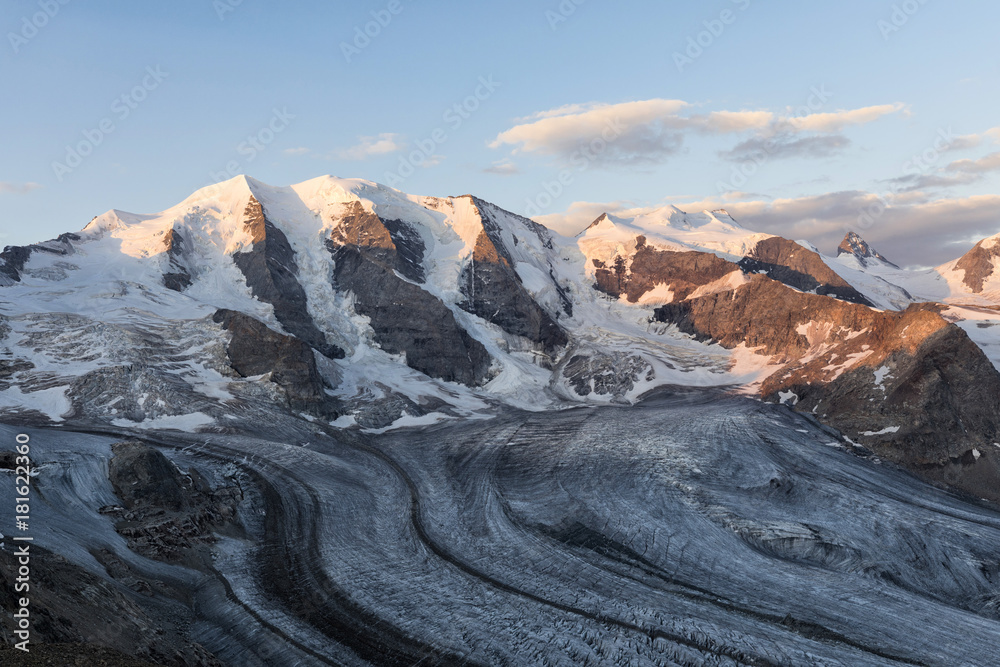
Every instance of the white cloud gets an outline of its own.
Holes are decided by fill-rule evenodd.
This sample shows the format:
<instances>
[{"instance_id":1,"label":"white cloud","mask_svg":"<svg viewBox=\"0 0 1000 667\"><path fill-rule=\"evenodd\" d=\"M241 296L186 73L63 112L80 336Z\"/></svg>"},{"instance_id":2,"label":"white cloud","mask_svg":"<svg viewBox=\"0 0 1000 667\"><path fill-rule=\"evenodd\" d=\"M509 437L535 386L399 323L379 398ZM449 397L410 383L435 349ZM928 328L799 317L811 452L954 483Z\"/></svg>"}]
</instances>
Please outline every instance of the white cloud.
<instances>
[{"instance_id":1,"label":"white cloud","mask_svg":"<svg viewBox=\"0 0 1000 667\"><path fill-rule=\"evenodd\" d=\"M283 154L295 156L307 154L311 152L309 148L301 147L291 148L283 150Z\"/></svg>"},{"instance_id":2,"label":"white cloud","mask_svg":"<svg viewBox=\"0 0 1000 667\"><path fill-rule=\"evenodd\" d=\"M656 99L615 105L597 104L568 106L535 114L536 120L519 125L499 134L489 147L515 146L514 152L536 153L571 158L579 149L599 140L605 142L605 147L598 156L597 162L638 162L665 157L677 151L682 141L678 131L691 122L676 114L688 106L684 101Z\"/></svg>"},{"instance_id":3,"label":"white cloud","mask_svg":"<svg viewBox=\"0 0 1000 667\"><path fill-rule=\"evenodd\" d=\"M520 171L516 164L509 160L505 159L494 163L489 167L485 168L483 171L490 174L507 176L519 174Z\"/></svg>"},{"instance_id":4,"label":"white cloud","mask_svg":"<svg viewBox=\"0 0 1000 667\"><path fill-rule=\"evenodd\" d=\"M963 174L983 174L1000 170L1000 152L996 152L976 160L965 159L953 162L945 168L948 171Z\"/></svg>"},{"instance_id":5,"label":"white cloud","mask_svg":"<svg viewBox=\"0 0 1000 667\"><path fill-rule=\"evenodd\" d=\"M832 133L839 132L849 126L869 124L883 117L903 110L905 105L898 103L889 105L871 106L853 110L842 110L834 112L812 114L800 117L785 119L786 123L797 131L809 131L823 133Z\"/></svg>"},{"instance_id":6,"label":"white cloud","mask_svg":"<svg viewBox=\"0 0 1000 667\"><path fill-rule=\"evenodd\" d=\"M364 160L370 157L388 154L400 151L404 148L400 135L392 133L382 133L375 137L359 137L359 143L354 146L334 151L333 156L338 159L345 160Z\"/></svg>"},{"instance_id":7,"label":"white cloud","mask_svg":"<svg viewBox=\"0 0 1000 667\"><path fill-rule=\"evenodd\" d=\"M9 194L26 194L42 187L40 184L32 182L24 183L0 182L0 193Z\"/></svg>"},{"instance_id":8,"label":"white cloud","mask_svg":"<svg viewBox=\"0 0 1000 667\"><path fill-rule=\"evenodd\" d=\"M514 153L522 152L553 156L572 161L593 142L600 147L588 161L603 164L638 164L662 162L680 150L688 133L735 134L754 131L761 141L776 135L789 135L806 132L834 134L849 126L869 123L905 108L902 104L884 105L797 117L786 117L767 110L714 111L704 114L681 115L692 106L681 100L653 99L619 104L575 104L537 113L498 135L490 144L490 148L512 147ZM846 145L846 139L789 141L785 155L798 154L809 157L825 155Z\"/></svg>"}]
</instances>

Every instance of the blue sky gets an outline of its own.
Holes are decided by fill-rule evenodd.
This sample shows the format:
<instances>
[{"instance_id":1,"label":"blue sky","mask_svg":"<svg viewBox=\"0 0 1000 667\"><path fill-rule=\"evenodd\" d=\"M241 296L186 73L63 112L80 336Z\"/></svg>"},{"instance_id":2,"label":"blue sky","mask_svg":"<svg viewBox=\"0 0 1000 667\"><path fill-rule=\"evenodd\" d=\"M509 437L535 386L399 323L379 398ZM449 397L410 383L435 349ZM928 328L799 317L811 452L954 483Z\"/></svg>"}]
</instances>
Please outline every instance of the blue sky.
<instances>
[{"instance_id":1,"label":"blue sky","mask_svg":"<svg viewBox=\"0 0 1000 667\"><path fill-rule=\"evenodd\" d=\"M973 240L1000 232L1000 137L997 99L1000 68L995 36L1000 14L997 3L852 0L836 3L747 0L716 0L701 3L580 0L464 4L410 0L351 2L265 2L261 0L180 0L170 3L126 3L95 0L11 0L1 12L0 73L4 94L0 172L0 244L24 244L76 229L110 208L151 214L230 173L247 173L272 185L286 185L324 174L372 179L417 194L478 196L571 233L602 213L675 204L683 208L726 207L748 227L812 241L829 253L850 226L856 228L890 257L909 264L934 264L962 254Z\"/></svg>"}]
</instances>

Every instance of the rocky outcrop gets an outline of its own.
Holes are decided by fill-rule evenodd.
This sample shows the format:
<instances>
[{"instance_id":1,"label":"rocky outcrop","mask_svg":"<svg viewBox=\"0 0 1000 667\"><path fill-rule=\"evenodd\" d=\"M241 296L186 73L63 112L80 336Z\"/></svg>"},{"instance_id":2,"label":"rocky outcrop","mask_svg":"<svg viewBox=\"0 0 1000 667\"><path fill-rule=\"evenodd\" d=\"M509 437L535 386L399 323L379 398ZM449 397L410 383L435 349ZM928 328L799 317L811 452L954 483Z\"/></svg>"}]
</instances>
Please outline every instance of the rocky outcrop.
<instances>
[{"instance_id":1,"label":"rocky outcrop","mask_svg":"<svg viewBox=\"0 0 1000 667\"><path fill-rule=\"evenodd\" d=\"M672 293L674 300L684 300L699 288L712 283L740 270L739 266L710 253L691 251L672 251L660 250L646 244L646 237L640 236L636 239L636 251L630 262L620 255L615 260L614 265L610 266L599 260L593 260L596 271L596 289L615 297L625 296L629 302L636 303L646 294L662 284Z\"/></svg>"},{"instance_id":2,"label":"rocky outcrop","mask_svg":"<svg viewBox=\"0 0 1000 667\"><path fill-rule=\"evenodd\" d=\"M749 284L734 291L667 305L656 310L654 320L673 324L702 340L712 340L730 349L743 345L772 357L779 366L761 385L760 395L810 413L876 453L931 479L935 472L978 451L975 479L990 479L994 490L963 475L953 475L950 485L1000 501L1000 466L996 466L993 443L1000 441L1000 374L964 331L943 319L932 304L915 305L903 312L883 312L821 296L798 292L764 276L756 276Z\"/></svg>"},{"instance_id":3,"label":"rocky outcrop","mask_svg":"<svg viewBox=\"0 0 1000 667\"><path fill-rule=\"evenodd\" d=\"M184 237L175 229L171 229L164 239L164 244L170 267L163 277L163 283L166 288L179 292L186 290L192 283L192 278L184 260L187 251Z\"/></svg>"},{"instance_id":4,"label":"rocky outcrop","mask_svg":"<svg viewBox=\"0 0 1000 667\"><path fill-rule=\"evenodd\" d=\"M577 395L583 397L592 395L607 396L620 400L625 398L628 393L632 392L637 384L644 381L649 382L655 379L655 372L648 362L639 356L620 352L611 355L579 354L572 356L561 372Z\"/></svg>"},{"instance_id":5,"label":"rocky outcrop","mask_svg":"<svg viewBox=\"0 0 1000 667\"><path fill-rule=\"evenodd\" d=\"M78 234L67 233L59 236L53 240L28 246L7 246L0 255L0 286L9 286L21 281L23 271L25 266L34 252L41 252L61 256L65 256L75 253L73 242L82 239Z\"/></svg>"},{"instance_id":6,"label":"rocky outcrop","mask_svg":"<svg viewBox=\"0 0 1000 667\"><path fill-rule=\"evenodd\" d=\"M194 468L185 475L159 451L141 442L127 441L113 444L108 477L123 506L102 508L102 513L116 518L115 530L128 540L129 548L147 557L168 562L197 561L197 556L190 553L192 549L216 542L212 532L227 527L236 520L237 507L243 496L237 486L214 490Z\"/></svg>"},{"instance_id":7,"label":"rocky outcrop","mask_svg":"<svg viewBox=\"0 0 1000 667\"><path fill-rule=\"evenodd\" d=\"M308 311L307 295L296 277L298 270L294 253L286 236L268 219L262 205L252 196L245 211L245 226L253 241L252 250L233 254L233 260L242 272L255 297L273 306L276 318L287 331L331 359L342 359L345 355L344 350L328 342Z\"/></svg>"},{"instance_id":8,"label":"rocky outcrop","mask_svg":"<svg viewBox=\"0 0 1000 667\"><path fill-rule=\"evenodd\" d=\"M837 257L846 254L853 255L863 267L867 267L872 260L877 260L893 268L899 268L896 264L892 263L879 253L872 247L859 235L852 231L847 234L837 250Z\"/></svg>"},{"instance_id":9,"label":"rocky outcrop","mask_svg":"<svg viewBox=\"0 0 1000 667\"><path fill-rule=\"evenodd\" d=\"M462 293L465 297L460 307L498 326L508 333L528 339L538 344L550 354L567 344L568 338L564 330L534 300L524 287L507 252L495 243L485 229L479 235L472 257L463 269L460 281Z\"/></svg>"},{"instance_id":10,"label":"rocky outcrop","mask_svg":"<svg viewBox=\"0 0 1000 667\"><path fill-rule=\"evenodd\" d=\"M31 544L31 640L29 657L51 656L57 661L37 664L68 665L96 664L121 665L151 664L202 667L221 667L222 663L201 646L185 638L181 626L187 619L157 617L153 610L145 607L143 596L96 575L37 545ZM8 541L0 551L0 576L5 581L15 581L18 565L15 543ZM1 586L0 591L0 608L10 610L19 609L18 599L23 594L16 593L13 586ZM78 658L99 657L115 658L115 652L131 656L136 662L80 662ZM22 651L0 651L0 663L14 665L21 664ZM70 652L65 644L77 644L78 652Z\"/></svg>"},{"instance_id":11,"label":"rocky outcrop","mask_svg":"<svg viewBox=\"0 0 1000 667\"><path fill-rule=\"evenodd\" d=\"M745 273L765 273L771 278L801 291L831 296L847 301L864 305L873 306L870 301L825 264L821 256L797 243L780 237L772 237L760 241L750 253L738 263Z\"/></svg>"},{"instance_id":12,"label":"rocky outcrop","mask_svg":"<svg viewBox=\"0 0 1000 667\"><path fill-rule=\"evenodd\" d=\"M373 213L366 211L357 202L348 209L327 244L334 259L334 284L337 289L354 294L356 311L369 318L375 341L389 354L405 354L407 365L432 377L474 386L482 384L487 378L492 361L484 346L461 327L448 307L440 300L416 284L401 277L409 261L403 257L389 228ZM405 254L416 253L414 247Z\"/></svg>"},{"instance_id":13,"label":"rocky outcrop","mask_svg":"<svg viewBox=\"0 0 1000 667\"><path fill-rule=\"evenodd\" d=\"M243 378L267 375L271 381L284 391L289 409L332 418L338 416L332 399L328 396L311 347L297 338L284 335L270 329L263 323L244 314L229 310L218 310L213 318L232 336L226 348L231 367Z\"/></svg>"},{"instance_id":14,"label":"rocky outcrop","mask_svg":"<svg viewBox=\"0 0 1000 667\"><path fill-rule=\"evenodd\" d=\"M979 294L984 291L986 281L993 277L996 270L996 262L1000 255L1000 243L995 237L980 242L954 265L955 271L965 271L963 282L973 293Z\"/></svg>"}]
</instances>

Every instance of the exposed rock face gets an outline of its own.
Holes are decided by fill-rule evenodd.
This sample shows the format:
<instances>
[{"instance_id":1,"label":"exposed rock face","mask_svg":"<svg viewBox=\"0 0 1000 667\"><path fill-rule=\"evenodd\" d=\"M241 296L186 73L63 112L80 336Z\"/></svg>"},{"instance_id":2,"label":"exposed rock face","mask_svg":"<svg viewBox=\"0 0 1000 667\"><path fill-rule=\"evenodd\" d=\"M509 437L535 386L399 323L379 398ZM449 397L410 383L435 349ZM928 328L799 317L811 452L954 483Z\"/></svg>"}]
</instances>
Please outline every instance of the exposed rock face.
<instances>
[{"instance_id":1,"label":"exposed rock face","mask_svg":"<svg viewBox=\"0 0 1000 667\"><path fill-rule=\"evenodd\" d=\"M85 644L81 655L101 655L100 647L108 647L137 659L136 663L125 662L119 664L130 665L143 661L159 665L189 665L193 667L221 667L221 663L201 646L184 638L179 626L183 619L156 619L139 604L140 597L124 588L104 580L40 546L32 544L30 607L32 621L30 655L35 657L37 648L53 644ZM6 582L17 578L18 561L13 543L8 542L5 549L0 549L0 574ZM19 608L14 586L2 586L0 590L0 608L11 610ZM12 658L10 664L21 664L15 656L24 654L2 651L0 659ZM75 662L76 653L72 660L47 663L65 665L106 663Z\"/></svg>"},{"instance_id":2,"label":"exposed rock face","mask_svg":"<svg viewBox=\"0 0 1000 667\"><path fill-rule=\"evenodd\" d=\"M328 247L335 260L334 282L337 289L354 293L356 310L369 318L376 342L389 354L405 354L408 366L430 376L469 385L480 385L486 379L492 361L484 346L468 334L457 322L454 315L443 302L418 286L396 275L396 271L403 275L409 261L401 255L389 229L375 214L366 211L356 202L348 211L328 242ZM416 253L414 246L406 254Z\"/></svg>"},{"instance_id":3,"label":"exposed rock face","mask_svg":"<svg viewBox=\"0 0 1000 667\"><path fill-rule=\"evenodd\" d=\"M259 321L244 314L228 310L219 310L212 319L232 334L227 350L231 366L242 378L270 374L270 379L284 391L291 409L334 418L336 413L331 400L326 394L323 380L318 370L312 348L301 340L275 332Z\"/></svg>"},{"instance_id":4,"label":"exposed rock face","mask_svg":"<svg viewBox=\"0 0 1000 667\"><path fill-rule=\"evenodd\" d=\"M862 266L868 266L869 260L876 259L886 264L895 268L899 268L896 264L892 263L874 249L859 235L852 231L847 234L837 250L837 256L848 254L855 256Z\"/></svg>"},{"instance_id":5,"label":"exposed rock face","mask_svg":"<svg viewBox=\"0 0 1000 667\"><path fill-rule=\"evenodd\" d=\"M636 384L642 381L652 381L655 377L653 369L645 360L638 356L619 353L610 356L574 355L568 362L562 372L578 396L588 396L592 394L622 399L635 388Z\"/></svg>"},{"instance_id":6,"label":"exposed rock face","mask_svg":"<svg viewBox=\"0 0 1000 667\"><path fill-rule=\"evenodd\" d=\"M206 397L191 393L190 386L180 377L157 365L128 364L96 369L77 378L72 382L69 394L72 400L75 415L97 416L103 414L110 419L120 418L135 422L142 422L148 419L187 414L211 409L211 403ZM109 415L103 406L114 406Z\"/></svg>"},{"instance_id":7,"label":"exposed rock face","mask_svg":"<svg viewBox=\"0 0 1000 667\"><path fill-rule=\"evenodd\" d=\"M116 494L122 500L123 508L102 508L103 513L116 515L116 530L129 541L129 548L145 556L162 561L177 562L192 558L189 549L215 542L212 531L226 526L235 520L237 507L242 497L238 488L230 487L214 491L194 469L186 477L159 451L141 442L127 441L112 445L113 456L109 464L109 477Z\"/></svg>"},{"instance_id":8,"label":"exposed rock face","mask_svg":"<svg viewBox=\"0 0 1000 667\"><path fill-rule=\"evenodd\" d=\"M981 241L955 264L955 270L964 270L965 274L963 281L973 292L978 294L983 292L986 281L994 275L996 269L995 262L1000 256L1000 243L995 238Z\"/></svg>"},{"instance_id":9,"label":"exposed rock face","mask_svg":"<svg viewBox=\"0 0 1000 667\"><path fill-rule=\"evenodd\" d=\"M596 271L596 289L616 297L625 295L630 303L636 303L647 293L659 285L664 285L670 290L675 300L684 300L699 288L712 283L734 272L740 271L740 267L711 253L666 251L656 249L646 244L646 238L641 236L636 239L637 249L629 264L621 255L617 257L613 266L607 266L599 260L594 260Z\"/></svg>"},{"instance_id":10,"label":"exposed rock face","mask_svg":"<svg viewBox=\"0 0 1000 667\"><path fill-rule=\"evenodd\" d=\"M246 210L244 223L254 242L252 250L233 254L233 259L242 272L255 297L273 306L276 318L288 332L305 342L325 356L334 359L344 358L345 351L328 342L308 311L306 294L296 277L298 270L294 253L285 235L267 219L264 209L255 198L251 198Z\"/></svg>"},{"instance_id":11,"label":"exposed rock face","mask_svg":"<svg viewBox=\"0 0 1000 667\"><path fill-rule=\"evenodd\" d=\"M962 330L943 319L932 305L913 306L904 312L882 312L820 296L797 292L763 276L756 276L749 284L734 291L707 296L656 309L655 320L671 323L703 340L713 340L730 349L744 344L785 364L765 380L759 392L766 398L793 404L797 410L810 412L880 455L928 477L975 450L980 452L974 481L956 474L949 484L1000 501L1000 469L992 452L1000 434L1000 374ZM982 480L991 480L992 492Z\"/></svg>"},{"instance_id":12,"label":"exposed rock face","mask_svg":"<svg viewBox=\"0 0 1000 667\"><path fill-rule=\"evenodd\" d=\"M543 349L551 353L569 342L566 333L533 299L522 284L503 246L497 246L485 229L478 238L471 261L465 265L461 277L462 294L467 298L460 306L464 309L498 326L506 332L526 338L541 345Z\"/></svg>"},{"instance_id":13,"label":"exposed rock face","mask_svg":"<svg viewBox=\"0 0 1000 667\"><path fill-rule=\"evenodd\" d=\"M188 269L185 264L184 259L186 253L185 238L173 228L163 241L169 258L169 271L163 275L163 286L175 291L182 292L192 284L192 278Z\"/></svg>"},{"instance_id":14,"label":"exposed rock face","mask_svg":"<svg viewBox=\"0 0 1000 667\"><path fill-rule=\"evenodd\" d=\"M72 242L79 241L81 237L77 234L67 233L59 236L53 240L29 246L7 246L0 255L0 286L9 286L21 281L21 276L25 266L34 252L41 252L63 256L71 255L75 252Z\"/></svg>"},{"instance_id":15,"label":"exposed rock face","mask_svg":"<svg viewBox=\"0 0 1000 667\"><path fill-rule=\"evenodd\" d=\"M745 273L765 273L771 278L802 291L832 296L850 302L872 306L871 302L824 263L820 255L792 241L779 237L773 237L760 241L751 253L738 263Z\"/></svg>"}]
</instances>

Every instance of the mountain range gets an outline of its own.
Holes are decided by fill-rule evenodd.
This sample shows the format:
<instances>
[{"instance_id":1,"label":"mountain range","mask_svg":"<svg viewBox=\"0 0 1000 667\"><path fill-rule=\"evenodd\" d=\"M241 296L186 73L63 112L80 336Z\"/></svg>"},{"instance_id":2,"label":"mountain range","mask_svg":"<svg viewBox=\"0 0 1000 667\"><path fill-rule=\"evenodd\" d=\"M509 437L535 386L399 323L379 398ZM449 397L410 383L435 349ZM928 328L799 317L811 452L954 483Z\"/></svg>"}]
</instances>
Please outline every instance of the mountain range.
<instances>
[{"instance_id":1,"label":"mountain range","mask_svg":"<svg viewBox=\"0 0 1000 667\"><path fill-rule=\"evenodd\" d=\"M0 253L0 419L37 425L226 432L233 422L251 420L277 428L286 420L324 421L340 428L376 432L449 420L488 418L501 405L530 410L564 409L583 404L630 404L657 387L714 387L788 406L837 431L838 441L858 453L891 461L935 483L996 501L1000 494L1000 235L982 241L961 258L931 270L901 270L851 230L832 258L810 244L745 229L724 210L688 213L671 206L631 218L603 215L572 239L474 196L420 198L368 181L323 177L289 187L276 187L242 176L196 192L178 205L152 216L109 210L73 234Z\"/></svg>"},{"instance_id":2,"label":"mountain range","mask_svg":"<svg viewBox=\"0 0 1000 667\"><path fill-rule=\"evenodd\" d=\"M1000 634L1000 517L1000 235L935 269L902 269L850 230L833 257L808 244L746 229L724 210L688 212L670 206L631 217L604 214L572 239L474 196L416 197L372 182L325 177L277 188L244 176L199 191L176 206L152 216L111 211L56 239L0 252L0 437L30 452L30 518L0 534L0 578L23 576L19 550L30 536L31 646L38 660L205 666L486 664L859 664L991 664ZM12 449L0 452L0 475L13 482L20 463ZM5 665L19 639L2 626L0 659ZM29 510L12 483L0 487L2 502ZM24 606L11 587L0 587L0 609Z\"/></svg>"}]
</instances>

